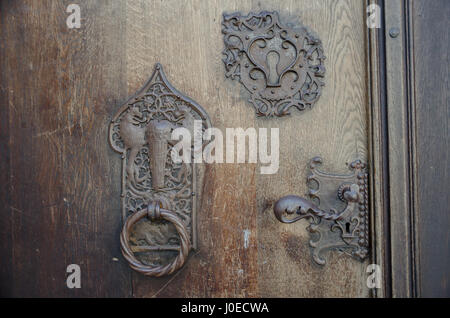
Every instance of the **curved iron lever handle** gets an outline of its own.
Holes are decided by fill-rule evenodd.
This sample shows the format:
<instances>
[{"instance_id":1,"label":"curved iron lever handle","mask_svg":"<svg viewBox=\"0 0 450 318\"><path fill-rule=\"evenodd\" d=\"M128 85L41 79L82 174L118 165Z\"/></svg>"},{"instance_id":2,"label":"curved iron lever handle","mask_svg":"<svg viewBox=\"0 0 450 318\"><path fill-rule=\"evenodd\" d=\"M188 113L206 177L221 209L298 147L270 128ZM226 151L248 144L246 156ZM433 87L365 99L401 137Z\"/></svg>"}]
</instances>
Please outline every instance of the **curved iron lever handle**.
<instances>
[{"instance_id":1,"label":"curved iron lever handle","mask_svg":"<svg viewBox=\"0 0 450 318\"><path fill-rule=\"evenodd\" d=\"M293 223L304 218L315 215L326 220L330 220L335 221L343 218L351 211L353 211L355 205L359 200L359 187L355 183L350 185L345 185L342 189L342 197L348 204L346 208L340 213L333 209L329 212L326 212L310 201L295 195L289 195L282 198L277 201L274 206L274 214L279 221L283 223ZM295 218L286 218L283 214L291 215L295 214Z\"/></svg>"},{"instance_id":2,"label":"curved iron lever handle","mask_svg":"<svg viewBox=\"0 0 450 318\"><path fill-rule=\"evenodd\" d=\"M190 246L189 234L181 219L172 211L161 209L158 202L153 202L145 209L139 210L128 217L124 225L120 236L121 250L124 257L128 262L131 268L147 276L158 277L171 274L183 266L187 258L189 252ZM134 255L131 247L129 243L129 234L133 225L141 219L147 216L152 220L164 219L173 223L180 237L181 244L179 248L175 248L179 253L172 263L162 266L152 266L146 265L139 261ZM154 250L175 250L172 247L157 246Z\"/></svg>"},{"instance_id":3,"label":"curved iron lever handle","mask_svg":"<svg viewBox=\"0 0 450 318\"><path fill-rule=\"evenodd\" d=\"M361 261L369 255L369 231L370 227L368 177L368 170L365 164L360 160L356 160L349 164L350 174L334 174L325 172L318 169L322 162L321 157L314 157L310 163L310 173L307 179L307 185L309 189L309 196L318 200L320 204L315 205L312 201L293 195L288 195L278 200L274 206L275 217L282 223L292 223L305 218L310 224L307 228L311 235L309 243L311 249L311 255L315 263L319 265L326 265L325 251L332 250L337 250ZM340 201L345 204L345 208L338 212L330 207L337 205L341 206ZM315 184L314 189L311 182Z\"/></svg>"}]
</instances>

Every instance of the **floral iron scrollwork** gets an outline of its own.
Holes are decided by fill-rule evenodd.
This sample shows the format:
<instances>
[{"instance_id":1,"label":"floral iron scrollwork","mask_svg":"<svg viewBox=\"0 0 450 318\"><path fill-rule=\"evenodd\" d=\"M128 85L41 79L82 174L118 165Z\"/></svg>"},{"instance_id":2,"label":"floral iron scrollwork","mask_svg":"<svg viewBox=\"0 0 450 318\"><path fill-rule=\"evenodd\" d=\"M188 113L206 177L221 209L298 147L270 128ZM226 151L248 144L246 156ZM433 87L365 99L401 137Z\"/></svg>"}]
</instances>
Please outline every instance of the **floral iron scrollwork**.
<instances>
[{"instance_id":1,"label":"floral iron scrollwork","mask_svg":"<svg viewBox=\"0 0 450 318\"><path fill-rule=\"evenodd\" d=\"M306 27L302 26L293 27L282 24L277 12L263 11L257 14L252 12L246 16L236 13L223 15L222 31L224 37L225 48L223 52L227 78L238 79L251 95L249 101L254 107L258 116L284 116L289 114L291 108L302 110L312 107L320 96L323 84L322 79L325 73L323 48L320 40L313 35Z\"/></svg>"},{"instance_id":2,"label":"floral iron scrollwork","mask_svg":"<svg viewBox=\"0 0 450 318\"><path fill-rule=\"evenodd\" d=\"M292 223L305 218L309 219L310 224L308 229L312 236L310 242L313 260L319 265L323 265L327 262L323 254L327 250L338 250L357 259L362 260L367 257L369 250L369 222L368 199L368 174L366 165L359 160L353 161L349 167L352 173L343 175L324 173L318 169L323 160L319 157L311 159L310 168L310 175L308 176L309 200L293 195L286 196L277 201L274 207L275 216L282 223Z\"/></svg>"},{"instance_id":3,"label":"floral iron scrollwork","mask_svg":"<svg viewBox=\"0 0 450 318\"><path fill-rule=\"evenodd\" d=\"M195 131L204 131L211 127L210 119L202 107L176 90L167 80L161 65L157 64L151 77L145 85L121 107L112 119L109 129L109 141L113 149L122 155L122 218L126 221L121 235L122 252L132 268L146 275L159 276L170 274L182 266L190 248L197 248L196 225L197 202L195 193L196 189L201 188L201 178L197 175L199 167L194 167L193 161L177 163L173 161L170 152L176 141L171 140L171 133L175 128L182 127L189 129L192 138ZM143 256L138 260L133 253L153 252L161 251L164 256ZM176 251L180 253L170 266L163 264L173 258ZM147 216L153 221L144 225L139 220ZM194 129L195 123L201 123L201 129ZM132 227L136 228L133 233Z\"/></svg>"}]
</instances>

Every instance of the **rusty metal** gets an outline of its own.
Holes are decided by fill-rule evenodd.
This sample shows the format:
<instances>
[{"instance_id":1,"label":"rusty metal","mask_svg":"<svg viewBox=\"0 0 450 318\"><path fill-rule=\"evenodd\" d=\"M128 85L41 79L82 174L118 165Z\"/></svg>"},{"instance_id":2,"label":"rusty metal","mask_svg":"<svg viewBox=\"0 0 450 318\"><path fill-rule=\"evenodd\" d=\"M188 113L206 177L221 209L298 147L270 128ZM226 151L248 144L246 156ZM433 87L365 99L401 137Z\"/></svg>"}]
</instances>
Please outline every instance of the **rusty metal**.
<instances>
[{"instance_id":1,"label":"rusty metal","mask_svg":"<svg viewBox=\"0 0 450 318\"><path fill-rule=\"evenodd\" d=\"M189 254L190 244L189 234L183 222L174 212L163 209L161 209L159 203L152 202L147 209L143 209L134 213L128 217L122 229L120 237L121 248L123 256L128 262L131 268L138 272L147 276L151 276L158 277L172 274L184 265L188 255ZM129 243L131 228L132 230L133 225L146 216L153 220L158 220L162 219L171 222L175 227L180 238L180 247L175 250L178 250L178 254L174 261L169 264L161 266L153 266L144 264L135 257L132 248ZM173 247L157 247L151 250L173 250Z\"/></svg>"},{"instance_id":2,"label":"rusty metal","mask_svg":"<svg viewBox=\"0 0 450 318\"><path fill-rule=\"evenodd\" d=\"M308 229L312 237L310 241L313 260L320 265L326 264L326 259L322 253L327 250L338 250L355 258L362 260L368 256L369 240L368 189L368 175L366 166L359 159L350 164L351 173L343 175L324 173L317 168L322 162L321 157L316 157L311 160L310 167L310 175L308 176L309 200L293 195L286 196L277 201L274 207L274 214L279 221L285 223L293 223L306 217L310 223Z\"/></svg>"},{"instance_id":3,"label":"rusty metal","mask_svg":"<svg viewBox=\"0 0 450 318\"><path fill-rule=\"evenodd\" d=\"M177 163L172 160L170 151L176 142L170 139L173 129L183 127L194 133L194 122L199 120L202 133L211 126L210 120L204 109L192 100L179 92L168 82L160 64L157 64L151 78L136 94L123 104L113 118L109 128L109 141L113 149L122 155L122 179L121 183L122 217L125 223L121 237L122 252L132 268L147 275L158 276L169 274L182 266L190 249L197 247L196 221L197 205L195 190L202 187L194 165L194 161ZM181 251L171 264L161 264L161 258L150 259L146 265L144 260L137 260L132 252ZM130 227L145 216L145 212L153 202L158 202L157 210L160 211L160 217L154 217L152 222L137 234ZM171 261L167 255L166 263ZM134 244L130 245L130 239Z\"/></svg>"},{"instance_id":4,"label":"rusty metal","mask_svg":"<svg viewBox=\"0 0 450 318\"><path fill-rule=\"evenodd\" d=\"M323 48L320 40L313 35L308 29L300 24L293 26L284 25L281 21L277 12L263 11L257 14L251 13L244 17L241 13L223 14L222 32L224 36L225 48L223 52L227 78L234 79L238 78L240 82L251 94L249 101L254 107L258 116L284 116L289 114L291 108L296 108L301 111L312 107L320 96L323 84L322 79L325 73Z\"/></svg>"}]
</instances>

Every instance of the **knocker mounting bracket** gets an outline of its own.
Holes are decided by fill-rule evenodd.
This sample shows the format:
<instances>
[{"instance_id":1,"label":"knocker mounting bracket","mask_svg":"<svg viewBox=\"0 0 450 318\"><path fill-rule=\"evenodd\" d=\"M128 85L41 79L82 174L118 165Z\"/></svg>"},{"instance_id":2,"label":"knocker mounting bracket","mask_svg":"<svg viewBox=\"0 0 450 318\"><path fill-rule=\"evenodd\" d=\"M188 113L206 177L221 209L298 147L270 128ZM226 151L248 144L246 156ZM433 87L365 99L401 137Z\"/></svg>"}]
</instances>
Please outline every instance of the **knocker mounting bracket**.
<instances>
[{"instance_id":1,"label":"knocker mounting bracket","mask_svg":"<svg viewBox=\"0 0 450 318\"><path fill-rule=\"evenodd\" d=\"M200 166L194 166L193 159L189 162L173 162L170 152L176 141L171 140L171 133L175 128L182 127L188 129L193 137L194 131L194 122L201 122L201 133L211 127L210 119L204 109L198 104L175 89L167 80L161 65L157 64L152 76L144 86L119 109L112 119L109 129L109 141L112 148L122 155L122 179L121 183L122 215L125 222L120 239L122 252L132 268L148 276L161 276L171 274L183 265L190 250L197 247L196 221L198 189L201 189L202 179L198 173ZM134 253L152 253L157 251L161 256L147 257L145 262L136 258ZM145 217L149 218L148 222L139 222ZM178 256L173 260L175 252ZM173 261L168 265L169 259Z\"/></svg>"}]
</instances>

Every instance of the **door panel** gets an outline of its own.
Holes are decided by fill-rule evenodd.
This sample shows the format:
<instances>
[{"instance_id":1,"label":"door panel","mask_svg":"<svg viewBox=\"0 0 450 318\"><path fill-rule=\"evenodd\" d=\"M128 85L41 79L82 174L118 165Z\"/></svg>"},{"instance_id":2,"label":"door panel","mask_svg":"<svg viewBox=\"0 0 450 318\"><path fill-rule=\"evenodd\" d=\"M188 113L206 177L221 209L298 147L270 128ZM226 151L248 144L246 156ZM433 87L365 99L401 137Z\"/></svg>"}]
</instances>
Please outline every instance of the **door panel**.
<instances>
[{"instance_id":1,"label":"door panel","mask_svg":"<svg viewBox=\"0 0 450 318\"><path fill-rule=\"evenodd\" d=\"M66 24L66 3L51 1L1 1L1 35L3 43L1 49L2 87L1 100L2 142L10 152L2 153L2 163L10 167L1 170L5 176L2 184L7 185L10 203L2 208L2 215L6 215L1 231L7 243L3 245L2 262L8 263L2 273L2 294L9 296L62 296L109 296L122 297L131 295L131 284L128 266L123 262L114 262L113 257L121 258L117 239L122 223L115 213L120 205L119 186L116 182L120 164L114 160L105 140L107 135L108 117L115 105L127 94L125 78L116 74L123 74L125 68L124 51L120 44L124 38L124 25L121 18L125 11L115 2L83 2L83 28L70 30ZM81 265L82 289L68 289L66 285L66 267L73 263Z\"/></svg>"},{"instance_id":2,"label":"door panel","mask_svg":"<svg viewBox=\"0 0 450 318\"><path fill-rule=\"evenodd\" d=\"M417 263L416 267L417 295L423 297L450 297L450 279L449 275L450 261L450 237L449 233L450 221L450 197L447 192L450 187L448 170L450 141L449 127L450 123L448 90L449 86L449 66L444 67L439 63L445 55L448 62L448 54L450 47L448 25L446 17L450 14L450 3L443 1L437 1L430 3L423 1L414 1L412 8L412 44L415 48L414 59L410 65L414 75L415 116L416 178L417 182L414 195L417 203L416 210L417 233L415 234ZM429 36L429 34L439 34L440 40Z\"/></svg>"},{"instance_id":3,"label":"door panel","mask_svg":"<svg viewBox=\"0 0 450 318\"><path fill-rule=\"evenodd\" d=\"M273 215L273 202L288 194L306 194L307 162L319 154L324 160L324 170L346 173L348 164L357 158L367 161L367 80L365 3L353 1L207 1L154 1L135 0L126 2L110 1L80 1L82 24L80 29L67 29L66 3L47 1L1 2L1 36L11 44L1 46L2 84L1 134L6 160L2 162L2 187L11 193L1 213L8 216L2 226L2 253L8 259L2 267L2 294L14 296L34 296L235 297L293 297L368 296L365 268L370 261L360 262L337 252L329 253L327 266L321 267L312 262L306 223L282 224ZM108 144L108 127L111 117L122 103L145 83L157 62L162 64L170 83L204 107L214 126L225 132L225 128L280 128L280 166L277 174L261 175L259 164L211 164L206 166L205 179L198 211L198 250L192 253L185 266L171 277L149 278L132 271L120 254L119 235L122 225L120 196L121 162ZM283 19L291 21L297 18L317 34L322 41L326 57L325 85L320 98L313 109L282 118L257 118L248 101L248 93L237 82L226 79L222 56L224 46L221 31L222 13L259 11L278 11ZM73 263L81 265L82 289L68 289L65 284L66 266Z\"/></svg>"}]
</instances>

